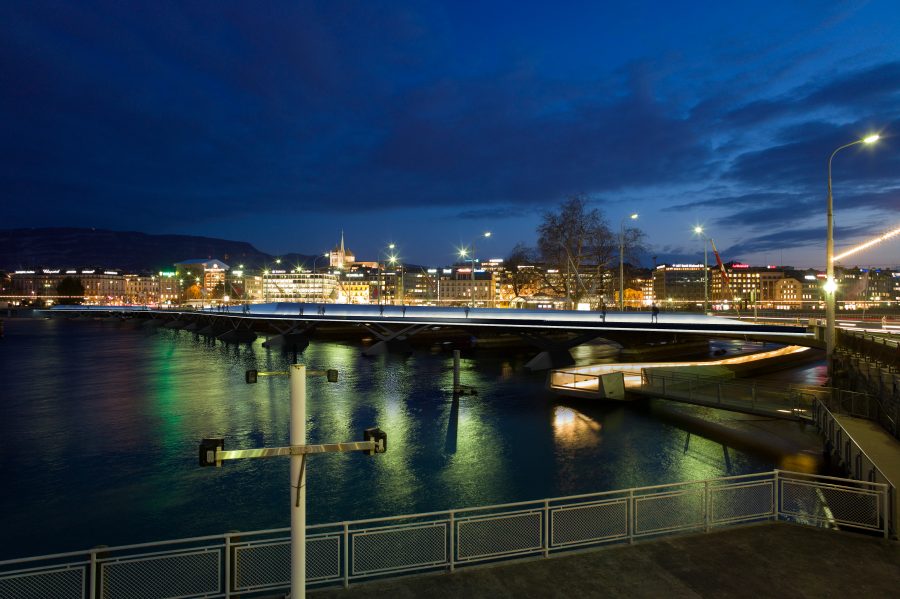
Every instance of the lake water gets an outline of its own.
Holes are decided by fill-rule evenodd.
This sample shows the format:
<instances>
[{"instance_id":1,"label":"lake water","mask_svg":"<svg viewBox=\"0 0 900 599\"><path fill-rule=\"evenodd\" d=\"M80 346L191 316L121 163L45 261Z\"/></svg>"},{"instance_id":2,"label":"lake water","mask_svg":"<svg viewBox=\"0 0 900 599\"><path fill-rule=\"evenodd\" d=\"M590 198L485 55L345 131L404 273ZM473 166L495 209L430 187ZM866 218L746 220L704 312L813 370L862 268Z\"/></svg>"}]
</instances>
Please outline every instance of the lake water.
<instances>
[{"instance_id":1,"label":"lake water","mask_svg":"<svg viewBox=\"0 0 900 599\"><path fill-rule=\"evenodd\" d=\"M112 322L29 319L8 319L0 348L0 470L5 486L0 498L1 559L64 551L289 525L288 458L228 462L220 469L197 467L198 442L202 437L223 436L229 449L288 445L289 420L288 379L272 377L245 386L245 369L285 370L292 357L259 345L224 345L184 331L132 329ZM768 470L773 459L731 449L726 460L720 443L694 435L687 444L684 430L658 420L638 406L593 404L556 398L544 389L545 374L527 372L522 366L532 354L488 349L463 355L462 383L476 387L479 394L452 401L452 355L422 352L407 356L362 357L359 345L314 341L300 358L310 369L338 368L341 378L335 385L315 377L308 381L308 442L361 441L363 428L377 425L388 433L389 451L384 455L338 454L310 456L308 463L308 515L311 524L526 500Z\"/></svg>"}]
</instances>

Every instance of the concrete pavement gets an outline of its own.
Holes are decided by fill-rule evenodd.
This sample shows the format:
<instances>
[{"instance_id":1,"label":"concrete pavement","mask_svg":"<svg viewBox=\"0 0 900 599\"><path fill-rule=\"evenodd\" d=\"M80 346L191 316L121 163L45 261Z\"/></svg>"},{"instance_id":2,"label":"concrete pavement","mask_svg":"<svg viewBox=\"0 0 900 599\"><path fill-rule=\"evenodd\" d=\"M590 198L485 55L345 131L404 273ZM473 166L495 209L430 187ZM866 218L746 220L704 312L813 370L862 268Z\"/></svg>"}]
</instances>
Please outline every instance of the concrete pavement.
<instances>
[{"instance_id":1,"label":"concrete pavement","mask_svg":"<svg viewBox=\"0 0 900 599\"><path fill-rule=\"evenodd\" d=\"M345 599L383 597L394 599L431 598L490 599L514 598L655 597L677 598L718 597L888 597L900 594L900 543L848 532L839 532L781 523L769 523L664 539L573 554L495 565L355 585L348 589L323 589L309 593L314 599Z\"/></svg>"}]
</instances>

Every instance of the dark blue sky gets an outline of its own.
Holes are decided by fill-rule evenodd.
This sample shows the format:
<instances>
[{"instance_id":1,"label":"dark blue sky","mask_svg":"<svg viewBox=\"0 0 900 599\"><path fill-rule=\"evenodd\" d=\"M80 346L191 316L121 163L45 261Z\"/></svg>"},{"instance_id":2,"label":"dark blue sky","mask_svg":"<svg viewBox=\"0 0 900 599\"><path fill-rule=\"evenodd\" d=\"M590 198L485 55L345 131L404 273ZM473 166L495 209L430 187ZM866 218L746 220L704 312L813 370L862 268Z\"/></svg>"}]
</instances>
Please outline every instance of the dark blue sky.
<instances>
[{"instance_id":1,"label":"dark blue sky","mask_svg":"<svg viewBox=\"0 0 900 599\"><path fill-rule=\"evenodd\" d=\"M0 191L4 206L0 227L76 226L205 235L250 241L265 252L316 252L334 245L342 231L359 259L373 259L388 242L395 242L407 262L447 263L456 247L487 229L495 233L479 257L504 257L516 242L533 243L541 213L571 193L586 193L618 229L621 217L636 210L651 247L646 259L695 259L703 248L690 229L702 223L727 259L823 267L826 160L832 149L873 131L885 137L876 147L850 147L834 160L837 249L900 225L900 11L895 2L637 2L631 3L427 2L80 2L6 2L0 10ZM900 264L900 242L895 240L859 256L858 264Z\"/></svg>"}]
</instances>

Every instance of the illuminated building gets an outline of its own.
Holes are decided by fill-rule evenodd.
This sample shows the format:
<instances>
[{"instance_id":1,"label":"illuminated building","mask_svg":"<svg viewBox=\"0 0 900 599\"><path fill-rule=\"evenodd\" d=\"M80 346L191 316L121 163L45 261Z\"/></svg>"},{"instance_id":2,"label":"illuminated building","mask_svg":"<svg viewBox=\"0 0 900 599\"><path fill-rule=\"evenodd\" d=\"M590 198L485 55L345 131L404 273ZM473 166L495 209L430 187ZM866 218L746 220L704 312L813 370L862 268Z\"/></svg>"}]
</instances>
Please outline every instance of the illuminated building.
<instances>
[{"instance_id":1,"label":"illuminated building","mask_svg":"<svg viewBox=\"0 0 900 599\"><path fill-rule=\"evenodd\" d=\"M124 283L125 303L130 304L146 305L157 302L159 295L160 285L156 275L142 274L123 274Z\"/></svg>"},{"instance_id":2,"label":"illuminated building","mask_svg":"<svg viewBox=\"0 0 900 599\"><path fill-rule=\"evenodd\" d=\"M313 303L334 302L339 298L338 280L336 275L329 273L315 273L300 271L271 270L265 271L262 277L262 290L264 302L309 302Z\"/></svg>"},{"instance_id":3,"label":"illuminated building","mask_svg":"<svg viewBox=\"0 0 900 599\"><path fill-rule=\"evenodd\" d=\"M355 261L355 256L352 251L345 249L343 230L341 234L340 244L332 249L329 256L329 263L330 267L340 269L348 269Z\"/></svg>"},{"instance_id":4,"label":"illuminated building","mask_svg":"<svg viewBox=\"0 0 900 599\"><path fill-rule=\"evenodd\" d=\"M496 297L496 281L493 272L475 270L475 278L473 282L471 268L460 268L456 269L443 269L443 273L438 282L438 298L441 305L473 305L477 307L493 307Z\"/></svg>"},{"instance_id":5,"label":"illuminated building","mask_svg":"<svg viewBox=\"0 0 900 599\"><path fill-rule=\"evenodd\" d=\"M661 264L653 272L653 292L656 302L660 304L667 303L675 304L694 303L702 305L705 298L705 282L704 273L706 269L703 264Z\"/></svg>"},{"instance_id":6,"label":"illuminated building","mask_svg":"<svg viewBox=\"0 0 900 599\"><path fill-rule=\"evenodd\" d=\"M776 300L776 283L785 277L784 271L775 266L759 267L752 267L747 264L734 262L725 265L728 278L728 290L723 287L723 279L719 271L713 271L711 283L712 298L713 302L730 301L742 301L770 304Z\"/></svg>"},{"instance_id":7,"label":"illuminated building","mask_svg":"<svg viewBox=\"0 0 900 599\"><path fill-rule=\"evenodd\" d=\"M230 267L222 261L215 259L190 259L175 264L176 270L180 279L185 281L185 286L190 287L193 282L199 287L200 298L194 297L189 299L209 298L215 295L224 295L226 275Z\"/></svg>"}]
</instances>

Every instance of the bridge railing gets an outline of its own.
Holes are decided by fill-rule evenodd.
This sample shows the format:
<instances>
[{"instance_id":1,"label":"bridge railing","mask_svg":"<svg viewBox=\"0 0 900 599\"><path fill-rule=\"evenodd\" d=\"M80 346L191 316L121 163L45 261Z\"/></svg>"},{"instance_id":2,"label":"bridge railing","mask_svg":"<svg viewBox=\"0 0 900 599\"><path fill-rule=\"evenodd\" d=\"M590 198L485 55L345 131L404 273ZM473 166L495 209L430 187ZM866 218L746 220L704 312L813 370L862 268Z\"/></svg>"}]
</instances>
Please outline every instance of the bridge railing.
<instances>
[{"instance_id":1,"label":"bridge railing","mask_svg":"<svg viewBox=\"0 0 900 599\"><path fill-rule=\"evenodd\" d=\"M843 467L854 480L882 483L886 485L887 491L889 530L896 535L898 519L900 512L896 488L885 474L861 447L847 430L843 427L825 401L817 401L814 407L814 423L826 440L826 452L831 456L837 459L838 465Z\"/></svg>"},{"instance_id":2,"label":"bridge railing","mask_svg":"<svg viewBox=\"0 0 900 599\"><path fill-rule=\"evenodd\" d=\"M682 533L708 531L727 526L767 521L787 521L817 527L860 530L887 536L888 485L776 470L769 472L465 509L311 526L307 528L307 578L310 585L339 585L416 572L456 569L490 562L549 555L572 550ZM239 597L269 596L290 586L290 542L287 528L90 550L0 562L0 596L21 598L102 599L165 597Z\"/></svg>"},{"instance_id":3,"label":"bridge railing","mask_svg":"<svg viewBox=\"0 0 900 599\"><path fill-rule=\"evenodd\" d=\"M755 382L704 376L692 373L674 372L648 368L642 370L640 390L645 393L696 404L754 413L764 413L782 417L812 419L812 407L818 392L808 390Z\"/></svg>"}]
</instances>

